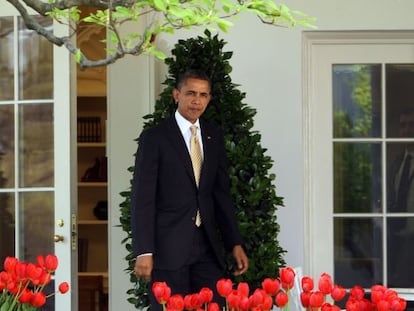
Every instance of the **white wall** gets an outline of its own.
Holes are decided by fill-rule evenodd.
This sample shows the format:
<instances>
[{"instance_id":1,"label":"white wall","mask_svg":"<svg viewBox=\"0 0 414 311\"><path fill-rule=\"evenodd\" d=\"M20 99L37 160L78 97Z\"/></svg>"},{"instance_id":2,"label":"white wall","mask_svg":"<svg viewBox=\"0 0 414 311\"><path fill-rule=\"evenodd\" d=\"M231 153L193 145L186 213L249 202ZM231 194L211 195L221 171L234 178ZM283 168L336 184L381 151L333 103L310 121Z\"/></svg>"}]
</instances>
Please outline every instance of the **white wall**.
<instances>
[{"instance_id":1,"label":"white wall","mask_svg":"<svg viewBox=\"0 0 414 311\"><path fill-rule=\"evenodd\" d=\"M151 108L150 91L153 83L147 78L151 62L147 56L137 58L127 57L109 68L108 93L108 103L109 101L107 126L108 132L108 167L110 179L109 184L109 212L110 226L109 230L110 264L109 270L110 276L109 282L110 294L109 305L111 310L121 310L126 311L132 309L132 305L126 301L126 291L131 288L129 277L124 270L128 267L125 258L127 253L125 247L121 242L126 235L119 226L120 211L119 204L125 200L119 194L129 189L131 176L127 169L134 164L134 155L137 145L135 140L138 136L143 125L142 116L148 113Z\"/></svg>"},{"instance_id":2,"label":"white wall","mask_svg":"<svg viewBox=\"0 0 414 311\"><path fill-rule=\"evenodd\" d=\"M227 34L220 35L227 42L226 49L234 52L231 62L233 69L232 78L233 82L241 85L239 89L247 94L246 103L258 110L254 125L262 135L262 146L268 149L268 153L275 162L273 172L277 174L276 183L277 194L284 197L285 207L279 209L278 218L281 228L279 239L282 245L288 252L285 258L289 266L304 266L306 261L304 254L304 209L307 205L304 201L304 168L302 113L302 33L304 29L287 29L270 27L262 24L255 18L244 16ZM414 29L414 19L411 14L414 10L414 0L286 0L285 2L291 9L297 9L317 18L318 31L327 30L361 30ZM114 124L124 125L111 127L110 161L111 167L111 193L112 225L119 223L116 211L117 195L128 184L130 176L124 172L132 160L131 156L137 145L132 141L141 125L137 115L148 112L153 102L148 103L143 99L151 95L142 95L138 89L129 89L121 84L126 83L131 84L132 68L138 68L140 59L127 59L131 66L121 64L122 70L114 69L119 65L114 65L110 73L116 77L110 80L111 104L114 106L110 112ZM126 279L117 278L125 266L120 255L122 248L119 244L123 234L118 230L113 230L111 238L111 251L112 255L111 268L112 311L122 303ZM197 32L179 32L173 36L164 36L157 39L166 51L170 50L179 39L202 33L201 29ZM149 80L155 81L156 94L160 93L159 83L165 79L165 67L156 61L155 76ZM137 88L142 82L147 89L146 78L148 73L139 72L140 82L133 83ZM122 286L122 291L116 288ZM119 81L122 76L126 78Z\"/></svg>"}]
</instances>

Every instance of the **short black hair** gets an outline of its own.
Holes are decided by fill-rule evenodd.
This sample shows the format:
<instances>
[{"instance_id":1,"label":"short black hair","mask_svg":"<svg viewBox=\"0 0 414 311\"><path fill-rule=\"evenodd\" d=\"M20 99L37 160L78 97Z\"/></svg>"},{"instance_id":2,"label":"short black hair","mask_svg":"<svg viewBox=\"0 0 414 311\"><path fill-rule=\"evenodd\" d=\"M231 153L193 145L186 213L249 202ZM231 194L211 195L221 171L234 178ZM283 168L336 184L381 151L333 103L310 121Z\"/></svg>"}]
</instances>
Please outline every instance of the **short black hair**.
<instances>
[{"instance_id":1,"label":"short black hair","mask_svg":"<svg viewBox=\"0 0 414 311\"><path fill-rule=\"evenodd\" d=\"M190 69L180 73L177 75L176 84L176 88L179 90L188 79L195 79L207 81L209 85L209 86L211 90L211 84L212 84L209 76L203 71L196 69Z\"/></svg>"}]
</instances>

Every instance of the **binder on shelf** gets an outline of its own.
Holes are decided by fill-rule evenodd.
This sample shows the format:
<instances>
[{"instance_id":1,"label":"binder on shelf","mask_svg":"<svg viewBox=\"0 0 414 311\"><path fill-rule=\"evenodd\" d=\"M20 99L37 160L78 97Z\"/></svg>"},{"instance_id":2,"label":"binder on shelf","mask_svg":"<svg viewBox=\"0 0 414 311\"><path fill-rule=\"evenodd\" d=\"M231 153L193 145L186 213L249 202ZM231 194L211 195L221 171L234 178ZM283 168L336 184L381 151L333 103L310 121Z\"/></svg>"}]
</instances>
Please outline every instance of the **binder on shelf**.
<instances>
[{"instance_id":1,"label":"binder on shelf","mask_svg":"<svg viewBox=\"0 0 414 311\"><path fill-rule=\"evenodd\" d=\"M96 116L91 116L89 117L78 117L77 120L77 141L80 142L101 142L102 140L101 125L101 121L100 117Z\"/></svg>"},{"instance_id":2,"label":"binder on shelf","mask_svg":"<svg viewBox=\"0 0 414 311\"><path fill-rule=\"evenodd\" d=\"M88 247L88 240L85 238L79 238L78 241L78 271L81 272L85 272L87 271Z\"/></svg>"}]
</instances>

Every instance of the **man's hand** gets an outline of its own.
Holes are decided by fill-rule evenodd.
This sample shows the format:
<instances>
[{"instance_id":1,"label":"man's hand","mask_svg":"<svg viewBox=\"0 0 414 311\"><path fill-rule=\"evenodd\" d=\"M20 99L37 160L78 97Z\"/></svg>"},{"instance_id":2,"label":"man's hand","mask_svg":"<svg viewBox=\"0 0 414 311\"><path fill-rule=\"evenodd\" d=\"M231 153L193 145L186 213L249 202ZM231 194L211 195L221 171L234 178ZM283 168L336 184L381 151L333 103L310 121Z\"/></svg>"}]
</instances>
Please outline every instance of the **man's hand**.
<instances>
[{"instance_id":1,"label":"man's hand","mask_svg":"<svg viewBox=\"0 0 414 311\"><path fill-rule=\"evenodd\" d=\"M234 273L235 276L240 275L244 273L248 270L248 258L245 253L244 250L241 245L238 245L234 246L232 253L237 265L237 269Z\"/></svg>"},{"instance_id":2,"label":"man's hand","mask_svg":"<svg viewBox=\"0 0 414 311\"><path fill-rule=\"evenodd\" d=\"M148 281L150 281L153 267L153 260L152 255L144 255L142 256L138 256L136 259L135 266L134 268L135 274L138 278L142 278Z\"/></svg>"}]
</instances>

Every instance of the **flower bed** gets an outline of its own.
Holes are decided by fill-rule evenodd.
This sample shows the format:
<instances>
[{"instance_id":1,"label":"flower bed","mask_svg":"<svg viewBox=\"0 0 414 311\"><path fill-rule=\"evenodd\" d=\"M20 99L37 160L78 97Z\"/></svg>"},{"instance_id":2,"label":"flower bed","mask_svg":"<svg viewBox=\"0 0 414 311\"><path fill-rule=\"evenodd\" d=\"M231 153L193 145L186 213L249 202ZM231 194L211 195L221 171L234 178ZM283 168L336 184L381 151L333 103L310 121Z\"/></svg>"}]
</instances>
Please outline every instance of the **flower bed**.
<instances>
[{"instance_id":1,"label":"flower bed","mask_svg":"<svg viewBox=\"0 0 414 311\"><path fill-rule=\"evenodd\" d=\"M348 290L339 285L334 284L330 274L323 273L318 280L317 289L314 285L314 281L310 276L305 276L300 280L301 288L300 299L303 307L310 311L339 311L340 307L336 305L347 297L345 304L346 311L403 311L406 307L406 300L398 296L396 291L381 285L372 285L370 293L370 300L366 298L366 293L364 289L357 285ZM247 283L241 282L236 287L230 279L222 279L217 282L216 286L218 294L226 300L225 310L244 311L259 311L270 310L275 306L286 310L290 309L291 292L293 288L296 275L295 271L292 267L281 268L278 279L265 278L262 283L262 288L255 289L252 294ZM153 294L165 311L195 310L200 311L219 311L220 307L213 299L213 291L208 288L202 288L199 293L184 295L171 293L171 288L164 282L154 282L152 289Z\"/></svg>"}]
</instances>

